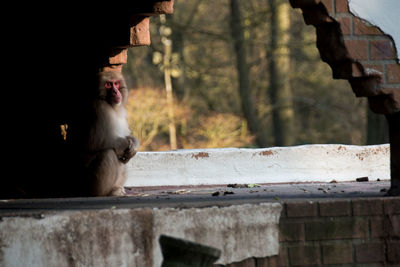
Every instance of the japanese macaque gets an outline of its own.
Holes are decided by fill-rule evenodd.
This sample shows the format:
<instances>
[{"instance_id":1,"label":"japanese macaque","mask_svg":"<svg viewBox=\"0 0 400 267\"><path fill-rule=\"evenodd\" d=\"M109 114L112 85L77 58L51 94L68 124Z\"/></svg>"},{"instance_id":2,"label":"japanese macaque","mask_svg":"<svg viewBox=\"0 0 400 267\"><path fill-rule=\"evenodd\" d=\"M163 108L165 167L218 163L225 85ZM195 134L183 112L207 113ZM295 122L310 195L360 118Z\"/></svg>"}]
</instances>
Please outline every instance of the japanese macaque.
<instances>
[{"instance_id":1,"label":"japanese macaque","mask_svg":"<svg viewBox=\"0 0 400 267\"><path fill-rule=\"evenodd\" d=\"M95 196L121 196L126 193L123 186L126 180L126 172L125 165L137 152L139 145L138 141L135 137L131 135L126 118L126 111L124 105L126 104L128 92L124 78L121 73L108 71L99 73L99 87L92 104L93 120L90 124L89 134L87 138L84 156L84 162L88 177L88 183L90 195Z\"/></svg>"}]
</instances>

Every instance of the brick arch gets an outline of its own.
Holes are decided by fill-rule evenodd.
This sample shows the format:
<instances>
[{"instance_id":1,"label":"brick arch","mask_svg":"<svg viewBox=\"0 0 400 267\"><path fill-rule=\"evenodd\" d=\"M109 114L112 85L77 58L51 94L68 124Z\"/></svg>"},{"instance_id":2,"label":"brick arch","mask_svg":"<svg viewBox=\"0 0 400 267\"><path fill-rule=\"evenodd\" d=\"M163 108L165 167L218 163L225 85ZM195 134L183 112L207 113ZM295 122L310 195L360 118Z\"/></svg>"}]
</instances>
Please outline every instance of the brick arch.
<instances>
[{"instance_id":1,"label":"brick arch","mask_svg":"<svg viewBox=\"0 0 400 267\"><path fill-rule=\"evenodd\" d=\"M395 47L390 36L384 34L379 28L372 26L350 13L348 5L348 0L289 0L292 7L301 9L303 14L304 20L307 25L313 25L316 29L317 41L317 45L322 61L328 63L332 70L334 79L345 79L349 81L354 92L357 97L367 97L369 102L370 107L375 113L384 114L391 114L400 111L400 66L397 62Z\"/></svg>"},{"instance_id":2,"label":"brick arch","mask_svg":"<svg viewBox=\"0 0 400 267\"><path fill-rule=\"evenodd\" d=\"M391 149L391 189L389 194L400 195L400 68L394 43L391 37L385 34L378 28L369 24L351 13L349 9L349 0L289 0L292 7L301 9L305 23L316 27L317 45L321 59L331 67L334 79L345 79L349 81L353 91L357 97L367 97L370 108L373 112L385 115L388 121Z\"/></svg>"},{"instance_id":3,"label":"brick arch","mask_svg":"<svg viewBox=\"0 0 400 267\"><path fill-rule=\"evenodd\" d=\"M307 25L312 25L316 28L317 46L322 61L326 62L332 68L333 79L344 79L348 80L356 97L367 97L370 108L373 112L385 115L388 120L391 149L391 187L390 194L400 195L400 67L392 38L382 32L379 28L370 25L350 12L348 0L288 0L293 8L301 8L304 20ZM122 64L127 62L127 47L146 45L150 45L149 16L159 14L173 14L173 0L167 1L159 1L155 0L151 7L142 12L137 12L130 16L129 31L121 32L117 45L112 48L107 60L102 63L100 69L112 69L120 71Z\"/></svg>"}]
</instances>

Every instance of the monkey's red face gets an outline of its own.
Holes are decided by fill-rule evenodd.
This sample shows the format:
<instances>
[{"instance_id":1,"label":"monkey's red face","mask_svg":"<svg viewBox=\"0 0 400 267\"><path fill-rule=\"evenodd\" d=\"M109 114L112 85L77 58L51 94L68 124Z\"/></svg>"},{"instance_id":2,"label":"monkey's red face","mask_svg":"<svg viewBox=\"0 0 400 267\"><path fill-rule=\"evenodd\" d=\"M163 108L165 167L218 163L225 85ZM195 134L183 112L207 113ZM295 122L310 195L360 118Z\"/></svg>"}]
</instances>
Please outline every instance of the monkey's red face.
<instances>
[{"instance_id":1,"label":"monkey's red face","mask_svg":"<svg viewBox=\"0 0 400 267\"><path fill-rule=\"evenodd\" d=\"M106 80L104 86L107 90L107 98L111 103L112 104L118 104L120 103L122 99L122 95L120 91L120 81L118 80Z\"/></svg>"}]
</instances>

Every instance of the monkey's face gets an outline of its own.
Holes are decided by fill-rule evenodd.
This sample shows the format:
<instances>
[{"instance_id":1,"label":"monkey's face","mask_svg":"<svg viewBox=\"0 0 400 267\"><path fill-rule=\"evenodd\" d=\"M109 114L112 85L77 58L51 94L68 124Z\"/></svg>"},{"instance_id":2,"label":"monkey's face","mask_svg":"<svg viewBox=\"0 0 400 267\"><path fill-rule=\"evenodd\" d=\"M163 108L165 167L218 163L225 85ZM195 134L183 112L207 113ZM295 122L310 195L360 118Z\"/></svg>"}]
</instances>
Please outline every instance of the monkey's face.
<instances>
[{"instance_id":1,"label":"monkey's face","mask_svg":"<svg viewBox=\"0 0 400 267\"><path fill-rule=\"evenodd\" d=\"M122 83L118 80L106 80L104 83L104 87L106 91L106 101L112 105L117 105L121 103L122 99L122 95L120 90L121 84Z\"/></svg>"},{"instance_id":2,"label":"monkey's face","mask_svg":"<svg viewBox=\"0 0 400 267\"><path fill-rule=\"evenodd\" d=\"M104 100L113 107L118 106L121 104L125 104L127 97L128 92L127 91L126 84L124 78L121 73L109 71L99 73L99 87L98 95L99 93L99 98Z\"/></svg>"}]
</instances>

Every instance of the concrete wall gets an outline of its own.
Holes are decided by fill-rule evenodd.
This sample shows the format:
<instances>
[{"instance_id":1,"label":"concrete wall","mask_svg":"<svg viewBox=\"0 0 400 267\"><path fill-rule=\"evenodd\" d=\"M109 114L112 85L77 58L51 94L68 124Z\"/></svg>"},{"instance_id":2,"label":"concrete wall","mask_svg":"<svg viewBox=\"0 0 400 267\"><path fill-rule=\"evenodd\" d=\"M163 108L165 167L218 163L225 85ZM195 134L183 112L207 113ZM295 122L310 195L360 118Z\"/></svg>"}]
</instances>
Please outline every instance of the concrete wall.
<instances>
[{"instance_id":1,"label":"concrete wall","mask_svg":"<svg viewBox=\"0 0 400 267\"><path fill-rule=\"evenodd\" d=\"M278 223L282 208L279 203L265 203L263 204L247 204L222 207L188 208L190 209L170 208L110 209L104 210L55 212L32 215L18 215L17 211L11 216L6 216L0 219L0 266L14 267L27 266L33 267L52 266L120 266L157 267L161 266L162 257L158 241L159 236L163 234L184 239L217 248L223 251L218 263L225 264L242 260L253 256L262 257L277 255L279 251L279 232Z\"/></svg>"},{"instance_id":2,"label":"concrete wall","mask_svg":"<svg viewBox=\"0 0 400 267\"><path fill-rule=\"evenodd\" d=\"M205 149L158 152L139 152L128 164L128 178L125 186L152 186L218 184L243 183L270 183L318 181L329 182L333 180L340 181L351 181L357 178L368 176L370 180L383 179L390 179L390 151L388 145L370 146L324 145L306 145L291 147L279 147L259 149Z\"/></svg>"},{"instance_id":3,"label":"concrete wall","mask_svg":"<svg viewBox=\"0 0 400 267\"><path fill-rule=\"evenodd\" d=\"M162 263L158 239L161 234L182 238L221 249L222 255L217 265L231 267L253 267L336 266L400 266L400 198L378 198L367 198L311 200L287 200L280 203L246 204L221 207L189 208L164 208L116 209L85 211L50 212L39 214L19 214L17 210L12 216L3 216L0 221L0 266L158 266Z\"/></svg>"}]
</instances>

